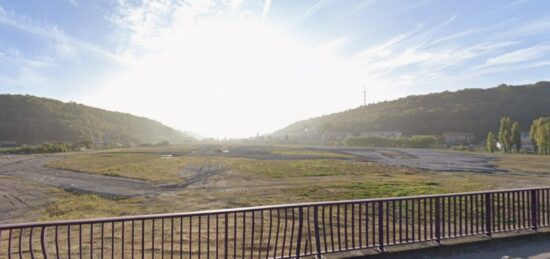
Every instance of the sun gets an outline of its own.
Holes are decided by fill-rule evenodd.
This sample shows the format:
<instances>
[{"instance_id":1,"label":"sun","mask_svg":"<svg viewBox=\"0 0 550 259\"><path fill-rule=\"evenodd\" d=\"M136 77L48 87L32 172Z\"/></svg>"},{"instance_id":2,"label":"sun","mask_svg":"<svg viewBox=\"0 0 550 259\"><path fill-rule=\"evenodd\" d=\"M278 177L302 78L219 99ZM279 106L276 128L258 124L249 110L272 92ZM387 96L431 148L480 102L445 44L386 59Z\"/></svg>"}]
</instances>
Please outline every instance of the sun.
<instances>
[{"instance_id":1,"label":"sun","mask_svg":"<svg viewBox=\"0 0 550 259\"><path fill-rule=\"evenodd\" d=\"M309 44L298 36L284 30L260 22L215 20L181 27L175 26L161 30L153 37L138 39L141 47L129 49L123 70L105 83L97 96L102 96L102 107L116 103L116 107L125 111L155 118L173 127L195 131L207 136L224 137L245 137L268 133L278 129L296 120L319 114L319 108L332 109L332 99L341 97L338 84L356 78L357 71L347 68L326 50ZM116 98L127 96L124 102L117 102ZM320 87L325 89L322 94L316 92Z\"/></svg>"}]
</instances>

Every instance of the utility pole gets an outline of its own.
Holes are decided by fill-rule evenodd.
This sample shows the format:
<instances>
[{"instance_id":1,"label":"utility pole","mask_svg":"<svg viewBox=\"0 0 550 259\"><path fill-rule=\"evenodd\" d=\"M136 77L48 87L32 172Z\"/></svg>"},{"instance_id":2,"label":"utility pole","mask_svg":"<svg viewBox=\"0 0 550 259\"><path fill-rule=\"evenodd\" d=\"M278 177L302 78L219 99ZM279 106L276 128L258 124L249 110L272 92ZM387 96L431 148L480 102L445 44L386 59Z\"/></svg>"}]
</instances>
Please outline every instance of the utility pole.
<instances>
[{"instance_id":1,"label":"utility pole","mask_svg":"<svg viewBox=\"0 0 550 259\"><path fill-rule=\"evenodd\" d=\"M363 96L363 102L364 100L363 106L366 106L366 87L364 87Z\"/></svg>"}]
</instances>

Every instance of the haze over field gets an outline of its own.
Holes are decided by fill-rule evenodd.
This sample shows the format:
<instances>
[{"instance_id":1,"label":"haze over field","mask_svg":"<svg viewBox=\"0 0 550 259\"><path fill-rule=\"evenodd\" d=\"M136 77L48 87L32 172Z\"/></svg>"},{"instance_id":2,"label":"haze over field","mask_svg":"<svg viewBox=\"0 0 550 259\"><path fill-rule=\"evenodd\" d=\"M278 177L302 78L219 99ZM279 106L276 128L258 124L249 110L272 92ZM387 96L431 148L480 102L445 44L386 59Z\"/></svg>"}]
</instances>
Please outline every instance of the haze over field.
<instances>
[{"instance_id":1,"label":"haze over field","mask_svg":"<svg viewBox=\"0 0 550 259\"><path fill-rule=\"evenodd\" d=\"M482 1L475 5L462 1L339 1L335 0L283 1L170 1L102 1L67 0L63 1L0 1L0 93L21 93L74 101L102 108L148 117L180 130L198 132L204 136L221 137L244 137L273 132L299 120L358 107L363 103L363 87L369 103L410 95L473 87L491 87L501 84L524 84L550 79L547 72L550 61L550 3L546 1Z\"/></svg>"}]
</instances>

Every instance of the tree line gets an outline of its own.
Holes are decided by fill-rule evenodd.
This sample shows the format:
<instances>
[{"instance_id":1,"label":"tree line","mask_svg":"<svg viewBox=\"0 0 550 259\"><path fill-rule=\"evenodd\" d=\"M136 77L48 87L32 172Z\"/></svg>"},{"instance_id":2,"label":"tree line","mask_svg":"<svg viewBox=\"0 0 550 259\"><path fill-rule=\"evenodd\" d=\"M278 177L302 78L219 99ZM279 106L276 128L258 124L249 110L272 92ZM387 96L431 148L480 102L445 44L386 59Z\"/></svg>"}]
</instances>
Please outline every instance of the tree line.
<instances>
[{"instance_id":1,"label":"tree line","mask_svg":"<svg viewBox=\"0 0 550 259\"><path fill-rule=\"evenodd\" d=\"M108 111L71 102L66 103L55 100L27 95L7 95L0 95L0 141L16 141L19 146L24 144L35 146L44 143L74 143L85 142L99 145L103 148L111 146L115 147L119 145L128 146L144 143L157 143L163 141L168 141L172 143L180 143L192 140L193 139L183 133L152 120L125 113Z\"/></svg>"},{"instance_id":2,"label":"tree line","mask_svg":"<svg viewBox=\"0 0 550 259\"><path fill-rule=\"evenodd\" d=\"M354 136L361 136L362 132L383 131L399 131L408 136L417 135L440 135L445 132L468 132L474 134L474 142L479 143L483 142L488 132L492 131L496 134L494 126L498 125L500 117L507 116L515 118L520 125L529 125L533 120L550 115L550 106L548 102L550 98L550 82L540 82L535 84L518 86L502 85L494 88L482 89L469 89L452 92L446 92L406 97L391 101L386 101L359 107L354 109L297 122L272 134L276 137L282 138L286 135L300 137L306 140L312 138L312 142L321 142L323 134L330 133L348 133Z\"/></svg>"},{"instance_id":3,"label":"tree line","mask_svg":"<svg viewBox=\"0 0 550 259\"><path fill-rule=\"evenodd\" d=\"M500 120L500 125L498 135L496 135L491 131L488 133L486 141L486 147L489 152L494 152L499 148L505 153L510 153L514 151L518 154L522 148L521 133L521 128L519 122L516 121L512 121L510 117L502 117ZM550 154L550 117L541 117L534 120L530 126L529 137L533 145L535 152L542 154ZM501 147L496 147L498 142Z\"/></svg>"},{"instance_id":4,"label":"tree line","mask_svg":"<svg viewBox=\"0 0 550 259\"><path fill-rule=\"evenodd\" d=\"M415 135L410 137L404 138L395 138L397 139L378 137L352 137L348 138L343 142L348 146L376 147L389 147L412 148L437 148L443 143L442 139L435 136L427 135Z\"/></svg>"}]
</instances>

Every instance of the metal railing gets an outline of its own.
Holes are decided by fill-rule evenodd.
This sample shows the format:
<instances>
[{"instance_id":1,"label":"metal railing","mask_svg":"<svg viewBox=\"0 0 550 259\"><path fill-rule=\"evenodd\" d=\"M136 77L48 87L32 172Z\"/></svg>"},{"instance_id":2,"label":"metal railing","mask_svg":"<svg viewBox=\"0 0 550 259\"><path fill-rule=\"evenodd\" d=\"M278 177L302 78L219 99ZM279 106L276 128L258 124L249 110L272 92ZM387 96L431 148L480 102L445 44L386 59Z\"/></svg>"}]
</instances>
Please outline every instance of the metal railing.
<instances>
[{"instance_id":1,"label":"metal railing","mask_svg":"<svg viewBox=\"0 0 550 259\"><path fill-rule=\"evenodd\" d=\"M0 225L0 258L225 258L297 258L305 256L368 248L377 248L383 251L385 246L422 242L439 242L444 239L477 235L490 235L494 233L522 229L536 229L550 224L550 188L521 189L391 198L310 203L156 215L35 223Z\"/></svg>"}]
</instances>

